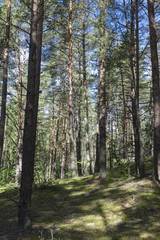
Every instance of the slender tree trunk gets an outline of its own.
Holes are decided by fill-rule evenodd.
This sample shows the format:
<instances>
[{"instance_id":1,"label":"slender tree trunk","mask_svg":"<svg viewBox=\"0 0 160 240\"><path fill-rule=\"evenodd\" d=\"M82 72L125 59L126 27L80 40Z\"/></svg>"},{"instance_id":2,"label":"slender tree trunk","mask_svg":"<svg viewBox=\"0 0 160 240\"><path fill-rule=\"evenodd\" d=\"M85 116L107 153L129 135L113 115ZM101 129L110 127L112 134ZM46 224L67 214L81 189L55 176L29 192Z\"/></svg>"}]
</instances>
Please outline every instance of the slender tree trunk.
<instances>
[{"instance_id":1,"label":"slender tree trunk","mask_svg":"<svg viewBox=\"0 0 160 240\"><path fill-rule=\"evenodd\" d=\"M136 0L136 85L136 95L135 93L136 100L137 112L136 110L137 126L137 135L139 132L139 169L140 177L143 178L144 176L144 162L143 149L142 142L141 125L140 119L139 100L139 84L140 80L139 67L139 0Z\"/></svg>"},{"instance_id":2,"label":"slender tree trunk","mask_svg":"<svg viewBox=\"0 0 160 240\"><path fill-rule=\"evenodd\" d=\"M100 138L99 125L97 122L97 126L96 139L96 154L95 169L95 173L98 173L100 169L99 168L99 150ZM99 114L97 114L98 119L99 121Z\"/></svg>"},{"instance_id":3,"label":"slender tree trunk","mask_svg":"<svg viewBox=\"0 0 160 240\"><path fill-rule=\"evenodd\" d=\"M100 138L99 157L99 170L100 168L99 176L102 180L103 179L106 177L106 89L105 76L106 68L105 64L106 60L105 55L106 44L104 39L105 35L105 2L102 0L100 0L100 48L99 67L99 126Z\"/></svg>"},{"instance_id":4,"label":"slender tree trunk","mask_svg":"<svg viewBox=\"0 0 160 240\"><path fill-rule=\"evenodd\" d=\"M61 106L61 102L59 102L59 105L57 115L56 131L54 144L54 148L53 159L51 167L52 166L51 174L52 180L57 179L59 177L58 174L58 169L57 165L58 167L57 160L58 144L59 135L60 123Z\"/></svg>"},{"instance_id":5,"label":"slender tree trunk","mask_svg":"<svg viewBox=\"0 0 160 240\"><path fill-rule=\"evenodd\" d=\"M150 128L149 133L150 131L149 137L150 135L149 148L149 155L153 157L154 155L153 151L154 147L153 148L154 144L154 140L153 142L154 134L154 127L153 129L154 123L154 117L153 102L153 91L152 76L152 69L150 69L150 100L149 107L150 111L149 109L150 121Z\"/></svg>"},{"instance_id":6,"label":"slender tree trunk","mask_svg":"<svg viewBox=\"0 0 160 240\"><path fill-rule=\"evenodd\" d=\"M97 110L97 119L96 134L96 154L95 169L95 173L99 173L100 169L99 161L99 157L100 141L100 137L99 122L99 108L100 110L99 106L100 98L99 100L100 95L99 82L99 78L98 81L98 90L97 95L98 95Z\"/></svg>"},{"instance_id":7,"label":"slender tree trunk","mask_svg":"<svg viewBox=\"0 0 160 240\"><path fill-rule=\"evenodd\" d=\"M122 124L123 134L123 159L127 159L128 158L128 154L127 139L127 120L126 105L126 99L125 94L124 83L124 79L122 70L120 67L121 79L122 88L123 102L123 120Z\"/></svg>"},{"instance_id":8,"label":"slender tree trunk","mask_svg":"<svg viewBox=\"0 0 160 240\"><path fill-rule=\"evenodd\" d=\"M23 124L23 118L22 109L23 105L22 100L22 71L21 67L20 50L20 43L17 50L18 66L18 86L17 90L18 100L18 139L17 154L16 171L15 180L17 184L20 184L21 180L22 165L23 151L23 134L22 130Z\"/></svg>"},{"instance_id":9,"label":"slender tree trunk","mask_svg":"<svg viewBox=\"0 0 160 240\"><path fill-rule=\"evenodd\" d=\"M134 0L131 0L131 34L130 53L130 61L132 77L132 106L133 126L134 133L135 151L135 166L136 174L140 174L142 178L144 174L143 155L142 147L141 136L140 124L139 107L139 43L137 43L137 47L136 56L135 55L135 40L134 33L135 27L134 29L134 24L135 16L134 18L135 12L135 5ZM137 36L138 34L138 28L137 30Z\"/></svg>"},{"instance_id":10,"label":"slender tree trunk","mask_svg":"<svg viewBox=\"0 0 160 240\"><path fill-rule=\"evenodd\" d=\"M121 138L120 129L119 118L119 114L117 106L116 108L116 123L115 128L116 126L116 130L115 133L116 131L115 144L115 157L116 159L119 158L120 154L121 156Z\"/></svg>"},{"instance_id":11,"label":"slender tree trunk","mask_svg":"<svg viewBox=\"0 0 160 240\"><path fill-rule=\"evenodd\" d=\"M81 139L82 141L81 130L82 130L81 123L82 119L81 121L81 106L82 96L81 98L82 94L82 88L81 71L81 67L80 60L82 59L79 59L79 80L80 86L79 84L78 99L78 107L77 124L77 133L76 142L77 158L77 164L78 176L82 176L82 143Z\"/></svg>"},{"instance_id":12,"label":"slender tree trunk","mask_svg":"<svg viewBox=\"0 0 160 240\"><path fill-rule=\"evenodd\" d=\"M6 115L6 108L7 94L7 90L8 72L8 65L9 47L10 31L10 27L11 9L11 0L8 0L7 3L7 13L6 24L5 41L4 45L5 43L3 54L3 73L2 80L3 78L2 92L1 109L0 126L0 167L2 164L3 149L4 141L5 123Z\"/></svg>"},{"instance_id":13,"label":"slender tree trunk","mask_svg":"<svg viewBox=\"0 0 160 240\"><path fill-rule=\"evenodd\" d=\"M132 77L131 87L132 89L132 107L133 125L134 134L135 152L135 166L136 174L139 174L139 137L139 132L137 136L137 124L136 113L137 109L136 100L136 93L137 95L136 88L136 71L135 66L136 62L135 55L135 42L134 33L135 27L134 29L135 16L134 18L135 12L135 5L134 0L131 0L131 28L130 26L131 31L130 38L131 38L130 43L130 62Z\"/></svg>"},{"instance_id":14,"label":"slender tree trunk","mask_svg":"<svg viewBox=\"0 0 160 240\"><path fill-rule=\"evenodd\" d=\"M66 157L65 171L67 174L69 172L70 162L70 152L69 148L70 150L70 145L69 140L70 142L69 137L69 119L68 119L66 127L66 148L65 159Z\"/></svg>"},{"instance_id":15,"label":"slender tree trunk","mask_svg":"<svg viewBox=\"0 0 160 240\"><path fill-rule=\"evenodd\" d=\"M52 111L51 126L50 144L50 170L49 177L51 180L55 180L56 176L56 166L54 161L54 157L55 141L55 121L54 106L54 96L53 98L52 107Z\"/></svg>"},{"instance_id":16,"label":"slender tree trunk","mask_svg":"<svg viewBox=\"0 0 160 240\"><path fill-rule=\"evenodd\" d=\"M40 79L40 75L41 53L42 44L43 20L43 13L44 1L40 0L39 7L38 6L38 0L32 0L31 22L30 45L29 54L28 73L27 96L25 114L24 130L23 143L23 151L22 168L22 172L20 192L19 208L18 215L18 222L21 229L27 229L31 224L31 215L30 217L31 204L32 188L34 172L35 145L36 139L37 118L38 110L39 89Z\"/></svg>"},{"instance_id":17,"label":"slender tree trunk","mask_svg":"<svg viewBox=\"0 0 160 240\"><path fill-rule=\"evenodd\" d=\"M81 115L80 107L79 105L78 113L77 128L77 137L76 141L77 157L77 162L78 176L82 176L82 158L81 151L82 147L81 136L81 118L80 114Z\"/></svg>"},{"instance_id":18,"label":"slender tree trunk","mask_svg":"<svg viewBox=\"0 0 160 240\"><path fill-rule=\"evenodd\" d=\"M152 73L153 91L153 95L154 115L154 176L155 180L160 180L160 95L159 76L159 68L158 57L157 40L156 25L155 21L154 4L154 0L148 0L148 14L149 18L150 38L150 45L151 53Z\"/></svg>"},{"instance_id":19,"label":"slender tree trunk","mask_svg":"<svg viewBox=\"0 0 160 240\"><path fill-rule=\"evenodd\" d=\"M89 173L92 174L91 161L90 147L89 136L89 122L88 105L88 92L87 79L86 62L86 34L85 17L85 13L84 11L83 22L83 31L82 38L83 56L83 79L84 97L84 101L85 115L84 119L85 131L85 148L86 152L85 156L86 164L87 168L89 164ZM85 1L83 0L83 5L85 5ZM88 173L88 169L87 170L86 168L86 174Z\"/></svg>"},{"instance_id":20,"label":"slender tree trunk","mask_svg":"<svg viewBox=\"0 0 160 240\"><path fill-rule=\"evenodd\" d=\"M77 171L75 158L75 154L74 137L74 112L73 95L73 38L72 34L73 28L72 16L73 6L72 0L69 0L69 126L70 144L70 160L72 173L72 177L74 177L77 175Z\"/></svg>"},{"instance_id":21,"label":"slender tree trunk","mask_svg":"<svg viewBox=\"0 0 160 240\"><path fill-rule=\"evenodd\" d=\"M109 159L110 169L114 168L113 167L113 120L111 117L110 122L110 127L109 125L110 131L110 157Z\"/></svg>"},{"instance_id":22,"label":"slender tree trunk","mask_svg":"<svg viewBox=\"0 0 160 240\"><path fill-rule=\"evenodd\" d=\"M61 179L64 179L65 177L65 173L66 157L66 140L67 142L66 137L67 125L67 121L68 123L67 118L63 118L62 134L62 148L61 163Z\"/></svg>"}]
</instances>

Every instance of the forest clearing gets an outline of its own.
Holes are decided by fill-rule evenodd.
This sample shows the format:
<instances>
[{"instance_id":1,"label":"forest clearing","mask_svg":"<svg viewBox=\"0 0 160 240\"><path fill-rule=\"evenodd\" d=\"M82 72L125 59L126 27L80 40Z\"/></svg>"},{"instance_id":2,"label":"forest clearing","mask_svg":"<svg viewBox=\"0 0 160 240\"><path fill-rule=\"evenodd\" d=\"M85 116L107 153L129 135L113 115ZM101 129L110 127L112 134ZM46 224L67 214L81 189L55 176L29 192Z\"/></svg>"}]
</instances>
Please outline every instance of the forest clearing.
<instances>
[{"instance_id":1,"label":"forest clearing","mask_svg":"<svg viewBox=\"0 0 160 240\"><path fill-rule=\"evenodd\" d=\"M134 177L128 179L124 166L109 172L105 180L100 181L97 175L71 179L69 180L61 180L45 185L35 186L33 191L32 206L32 227L24 232L18 231L17 220L17 207L13 201L17 199L18 189L15 189L11 186L0 188L0 240L89 240L127 240L131 239L136 240L160 240L160 223L159 219L160 213L160 187L152 181L150 177L141 180Z\"/></svg>"}]
</instances>

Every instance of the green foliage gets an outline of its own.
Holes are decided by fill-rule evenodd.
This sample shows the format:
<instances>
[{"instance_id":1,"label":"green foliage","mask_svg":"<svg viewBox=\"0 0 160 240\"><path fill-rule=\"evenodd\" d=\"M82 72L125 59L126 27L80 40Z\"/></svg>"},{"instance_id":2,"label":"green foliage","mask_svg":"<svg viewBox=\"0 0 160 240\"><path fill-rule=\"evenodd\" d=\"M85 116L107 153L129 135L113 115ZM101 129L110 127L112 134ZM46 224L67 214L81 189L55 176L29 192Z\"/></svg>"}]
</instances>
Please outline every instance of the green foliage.
<instances>
[{"instance_id":1,"label":"green foliage","mask_svg":"<svg viewBox=\"0 0 160 240\"><path fill-rule=\"evenodd\" d=\"M99 2L95 2L85 1L85 7L78 1L73 2L73 56L74 62L73 66L74 76L74 107L75 121L74 123L75 135L77 130L77 118L79 102L79 94L81 98L80 102L81 116L82 163L86 164L85 139L85 135L84 118L85 114L84 105L83 74L83 63L82 59L83 49L82 43L83 35L83 19L85 14L85 30L87 83L89 99L89 138L91 149L91 157L94 166L96 152L96 130L98 107L97 108L98 91L97 87L98 83L99 53L98 47L101 39L107 47L107 51L103 50L106 55L106 95L107 117L107 151L108 159L113 160L114 167L121 168L121 174L127 173L128 161L123 159L123 152L124 146L123 139L124 135L123 128L125 118L127 125L126 133L127 137L127 151L130 153L129 158L132 163L134 150L133 141L132 111L131 100L131 75L129 53L129 33L125 22L130 20L130 4L124 9L122 2L114 1L109 1L106 7L106 25L105 27L106 35L100 39ZM55 140L58 127L59 129L58 139L56 143L57 151L56 162L57 166L55 177L60 178L62 145L63 119L68 119L68 100L69 96L68 85L68 46L69 42L68 33L68 1L51 1L45 1L45 9L42 58L40 94L39 101L38 127L37 134L35 166L35 183L38 183L50 181L48 174L50 166L50 148L53 143L51 143L52 117L54 118L53 122L54 132L53 140ZM3 163L7 166L6 171L12 170L12 174L6 172L4 175L4 182L13 179L14 171L17 159L17 140L18 136L17 129L18 118L17 91L18 66L16 49L20 47L21 59L21 69L23 84L23 102L25 103L26 94L27 64L27 58L24 58L24 51L28 57L29 46L30 16L30 7L31 1L16 0L12 2L12 17L9 65L9 73L7 107L6 139ZM141 25L140 32L140 110L143 142L145 158L151 155L150 143L152 123L151 118L150 87L148 55L148 50L145 46L148 33ZM3 47L6 12L6 2L3 0L0 5L0 54ZM71 172L68 166L65 174L66 178L71 178ZM144 15L144 19L140 19L140 25L148 23ZM125 98L126 110L126 117L124 114L123 97ZM124 97L122 90L122 76L124 81ZM67 141L68 141L68 125L65 132ZM67 153L69 158L69 142L67 142ZM142 15L144 9L141 5L140 15ZM60 117L59 125L57 123L58 114ZM61 104L59 113L58 111L59 101ZM22 111L24 116L25 104ZM131 171L135 167L131 165ZM0 73L2 75L2 67Z\"/></svg>"},{"instance_id":2,"label":"green foliage","mask_svg":"<svg viewBox=\"0 0 160 240\"><path fill-rule=\"evenodd\" d=\"M1 168L0 171L0 186L4 186L9 183L13 183L14 181L15 172L13 168Z\"/></svg>"}]
</instances>

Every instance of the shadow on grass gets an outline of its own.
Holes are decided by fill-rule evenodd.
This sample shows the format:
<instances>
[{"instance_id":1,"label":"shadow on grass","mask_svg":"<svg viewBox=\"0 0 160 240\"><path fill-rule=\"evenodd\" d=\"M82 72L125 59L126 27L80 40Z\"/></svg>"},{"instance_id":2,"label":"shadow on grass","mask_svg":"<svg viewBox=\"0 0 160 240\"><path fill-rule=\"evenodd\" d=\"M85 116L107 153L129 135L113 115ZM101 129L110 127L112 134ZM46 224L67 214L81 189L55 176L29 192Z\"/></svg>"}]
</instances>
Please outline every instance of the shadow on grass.
<instances>
[{"instance_id":1,"label":"shadow on grass","mask_svg":"<svg viewBox=\"0 0 160 240\"><path fill-rule=\"evenodd\" d=\"M160 193L159 188L153 186L151 181L147 179L141 181L133 179L129 180L108 176L105 182L99 182L98 177L91 177L73 179L69 181L62 182L62 184L43 186L33 189L32 210L33 228L22 234L17 232L16 219L16 207L12 202L8 200L7 196L11 194L15 197L17 196L17 191L6 191L0 194L2 212L0 212L0 225L2 228L0 240L7 239L18 240L34 240L38 239L45 240L73 240L99 240L126 240L128 239L141 240L145 239L152 240L160 239L160 226L159 222L160 208L159 204L160 200Z\"/></svg>"},{"instance_id":2,"label":"shadow on grass","mask_svg":"<svg viewBox=\"0 0 160 240\"><path fill-rule=\"evenodd\" d=\"M0 229L0 240L17 240L18 238L19 232L17 224L17 205L16 201L18 200L18 189L2 188L0 188Z\"/></svg>"}]
</instances>

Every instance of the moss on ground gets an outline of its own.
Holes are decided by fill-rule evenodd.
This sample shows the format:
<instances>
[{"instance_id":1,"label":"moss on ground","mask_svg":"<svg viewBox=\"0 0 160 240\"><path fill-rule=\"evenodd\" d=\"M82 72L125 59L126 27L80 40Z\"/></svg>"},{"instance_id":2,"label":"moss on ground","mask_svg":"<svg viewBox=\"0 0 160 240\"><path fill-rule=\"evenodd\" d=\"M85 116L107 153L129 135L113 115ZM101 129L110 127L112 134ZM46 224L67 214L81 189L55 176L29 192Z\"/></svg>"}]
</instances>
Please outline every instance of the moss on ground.
<instances>
[{"instance_id":1,"label":"moss on ground","mask_svg":"<svg viewBox=\"0 0 160 240\"><path fill-rule=\"evenodd\" d=\"M119 176L113 172L109 172L106 178L102 183L97 176L91 176L60 181L51 184L38 186L34 188L32 202L32 219L33 225L31 229L24 233L20 233L17 228L17 208L16 204L12 202L13 198L17 199L17 190L9 187L0 188L0 224L1 228L0 233L0 240L6 239L19 240L74 240L146 240L160 240L160 224L159 220L160 212L160 188L157 186L148 178L142 180L134 178L129 179L124 175L120 174Z\"/></svg>"}]
</instances>

